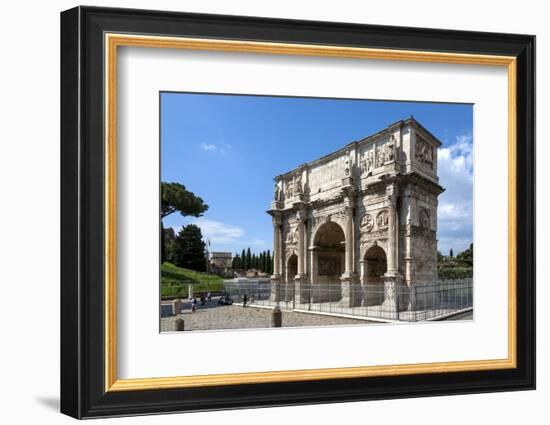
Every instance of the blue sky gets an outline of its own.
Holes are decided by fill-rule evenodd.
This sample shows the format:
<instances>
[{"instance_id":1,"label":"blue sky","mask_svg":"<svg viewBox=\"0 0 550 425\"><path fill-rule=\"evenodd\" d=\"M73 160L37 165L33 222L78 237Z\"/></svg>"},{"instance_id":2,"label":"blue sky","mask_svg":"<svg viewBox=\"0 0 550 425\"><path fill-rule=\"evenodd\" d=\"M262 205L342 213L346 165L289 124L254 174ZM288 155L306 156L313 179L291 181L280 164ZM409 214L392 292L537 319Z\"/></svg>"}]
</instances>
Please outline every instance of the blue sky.
<instances>
[{"instance_id":1,"label":"blue sky","mask_svg":"<svg viewBox=\"0 0 550 425\"><path fill-rule=\"evenodd\" d=\"M249 246L255 252L272 248L272 230L271 217L266 213L273 196L273 178L278 175L382 129L394 122L413 116L444 143L439 150L438 160L440 184L447 189L439 198L438 223L438 249L447 255L451 247L455 253L468 247L472 239L472 154L472 105L431 103L325 99L174 93L161 93L161 181L179 182L198 195L209 205L209 210L201 218L185 217L175 213L165 219L163 224L178 231L182 225L194 223L201 227L204 236L211 240L211 250L237 252Z\"/></svg>"}]
</instances>

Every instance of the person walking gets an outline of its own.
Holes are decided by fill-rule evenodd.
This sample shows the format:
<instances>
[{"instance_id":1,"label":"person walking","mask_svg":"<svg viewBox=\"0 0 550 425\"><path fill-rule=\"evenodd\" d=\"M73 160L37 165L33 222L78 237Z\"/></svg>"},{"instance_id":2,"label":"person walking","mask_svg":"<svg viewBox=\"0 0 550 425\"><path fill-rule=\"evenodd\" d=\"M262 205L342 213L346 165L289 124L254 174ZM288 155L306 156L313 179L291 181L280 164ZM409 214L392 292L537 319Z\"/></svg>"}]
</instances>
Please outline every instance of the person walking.
<instances>
[{"instance_id":1,"label":"person walking","mask_svg":"<svg viewBox=\"0 0 550 425\"><path fill-rule=\"evenodd\" d=\"M211 303L212 298L211 293L209 290L207 293L207 299L208 303Z\"/></svg>"},{"instance_id":2,"label":"person walking","mask_svg":"<svg viewBox=\"0 0 550 425\"><path fill-rule=\"evenodd\" d=\"M247 306L248 296L246 293L243 296L243 308Z\"/></svg>"},{"instance_id":3,"label":"person walking","mask_svg":"<svg viewBox=\"0 0 550 425\"><path fill-rule=\"evenodd\" d=\"M192 312L193 314L196 310L197 306L197 298L195 297L193 297L192 304Z\"/></svg>"}]
</instances>

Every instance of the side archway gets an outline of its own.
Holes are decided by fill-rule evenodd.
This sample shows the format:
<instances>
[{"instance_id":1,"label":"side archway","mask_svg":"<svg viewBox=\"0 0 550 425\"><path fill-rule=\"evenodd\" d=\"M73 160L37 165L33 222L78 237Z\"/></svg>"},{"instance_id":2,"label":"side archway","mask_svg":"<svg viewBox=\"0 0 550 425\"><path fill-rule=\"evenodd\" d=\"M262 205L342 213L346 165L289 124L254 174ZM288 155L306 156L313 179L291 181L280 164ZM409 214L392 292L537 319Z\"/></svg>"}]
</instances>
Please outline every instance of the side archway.
<instances>
[{"instance_id":1,"label":"side archway","mask_svg":"<svg viewBox=\"0 0 550 425\"><path fill-rule=\"evenodd\" d=\"M382 304L384 300L384 275L387 270L387 260L386 253L383 248L378 245L374 245L369 248L365 252L362 264L362 271L361 276L364 292L363 297L365 306Z\"/></svg>"},{"instance_id":2,"label":"side archway","mask_svg":"<svg viewBox=\"0 0 550 425\"><path fill-rule=\"evenodd\" d=\"M284 293L282 298L285 302L289 302L293 300L295 290L294 285L294 279L297 273L297 264L298 260L297 255L294 253L287 258L285 266L285 283L283 287Z\"/></svg>"},{"instance_id":3,"label":"side archway","mask_svg":"<svg viewBox=\"0 0 550 425\"><path fill-rule=\"evenodd\" d=\"M297 273L297 264L298 260L297 255L293 253L293 254L288 257L286 264L286 281L289 282L293 282L295 277Z\"/></svg>"}]
</instances>

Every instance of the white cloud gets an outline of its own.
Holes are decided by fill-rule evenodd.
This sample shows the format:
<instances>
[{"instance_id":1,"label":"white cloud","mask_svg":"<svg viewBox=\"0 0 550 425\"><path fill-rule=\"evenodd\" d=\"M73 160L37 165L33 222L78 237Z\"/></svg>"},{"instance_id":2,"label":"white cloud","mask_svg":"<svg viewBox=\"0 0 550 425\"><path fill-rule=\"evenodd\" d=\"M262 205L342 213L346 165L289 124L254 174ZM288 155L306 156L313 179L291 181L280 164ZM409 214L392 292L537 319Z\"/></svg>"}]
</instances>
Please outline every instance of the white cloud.
<instances>
[{"instance_id":1,"label":"white cloud","mask_svg":"<svg viewBox=\"0 0 550 425\"><path fill-rule=\"evenodd\" d=\"M472 225L473 213L473 147L472 134L457 135L454 143L440 148L438 152L438 172L440 179L440 184L445 188L445 192L439 197L438 220L438 249L445 253L451 248L456 252L466 249L472 241L473 235Z\"/></svg>"},{"instance_id":2,"label":"white cloud","mask_svg":"<svg viewBox=\"0 0 550 425\"><path fill-rule=\"evenodd\" d=\"M466 208L464 204L460 205L451 203L440 203L438 210L438 215L441 220L453 220L465 218L470 216L471 212Z\"/></svg>"},{"instance_id":3,"label":"white cloud","mask_svg":"<svg viewBox=\"0 0 550 425\"><path fill-rule=\"evenodd\" d=\"M215 151L217 150L217 146L213 144L210 144L203 142L200 145L201 149L205 150L206 151Z\"/></svg>"},{"instance_id":4,"label":"white cloud","mask_svg":"<svg viewBox=\"0 0 550 425\"><path fill-rule=\"evenodd\" d=\"M212 143L201 142L200 144L200 148L208 152L211 152L218 153L223 156L230 152L232 149L232 145L224 142Z\"/></svg>"},{"instance_id":5,"label":"white cloud","mask_svg":"<svg viewBox=\"0 0 550 425\"><path fill-rule=\"evenodd\" d=\"M221 244L233 242L243 236L244 232L240 227L204 218L200 217L201 218L194 219L191 223L196 225L201 228L201 231L205 240L209 239L212 244Z\"/></svg>"}]
</instances>

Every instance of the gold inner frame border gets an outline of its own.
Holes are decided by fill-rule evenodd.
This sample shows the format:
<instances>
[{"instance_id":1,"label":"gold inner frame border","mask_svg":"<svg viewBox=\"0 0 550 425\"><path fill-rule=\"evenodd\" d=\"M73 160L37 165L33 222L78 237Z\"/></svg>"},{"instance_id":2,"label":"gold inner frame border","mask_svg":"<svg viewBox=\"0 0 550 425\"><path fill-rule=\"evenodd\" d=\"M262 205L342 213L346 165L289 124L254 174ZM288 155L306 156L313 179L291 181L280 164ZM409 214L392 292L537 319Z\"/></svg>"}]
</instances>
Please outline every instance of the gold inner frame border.
<instances>
[{"instance_id":1,"label":"gold inner frame border","mask_svg":"<svg viewBox=\"0 0 550 425\"><path fill-rule=\"evenodd\" d=\"M105 55L104 71L105 75L104 92L105 96L104 135L105 159L105 272L104 276L105 302L105 357L104 382L106 391L128 391L280 382L404 375L427 373L442 373L507 369L515 368L517 364L516 341L517 336L516 305L517 268L516 189L516 150L517 144L516 121L516 58L512 56L502 56L422 51L400 50L283 43L137 35L106 33L104 37ZM116 246L116 191L117 183L116 179L117 67L117 51L120 46L159 48L312 56L415 62L503 66L507 68L508 78L508 330L508 357L504 359L443 362L278 371L122 379L117 379L116 268L117 263Z\"/></svg>"}]
</instances>

